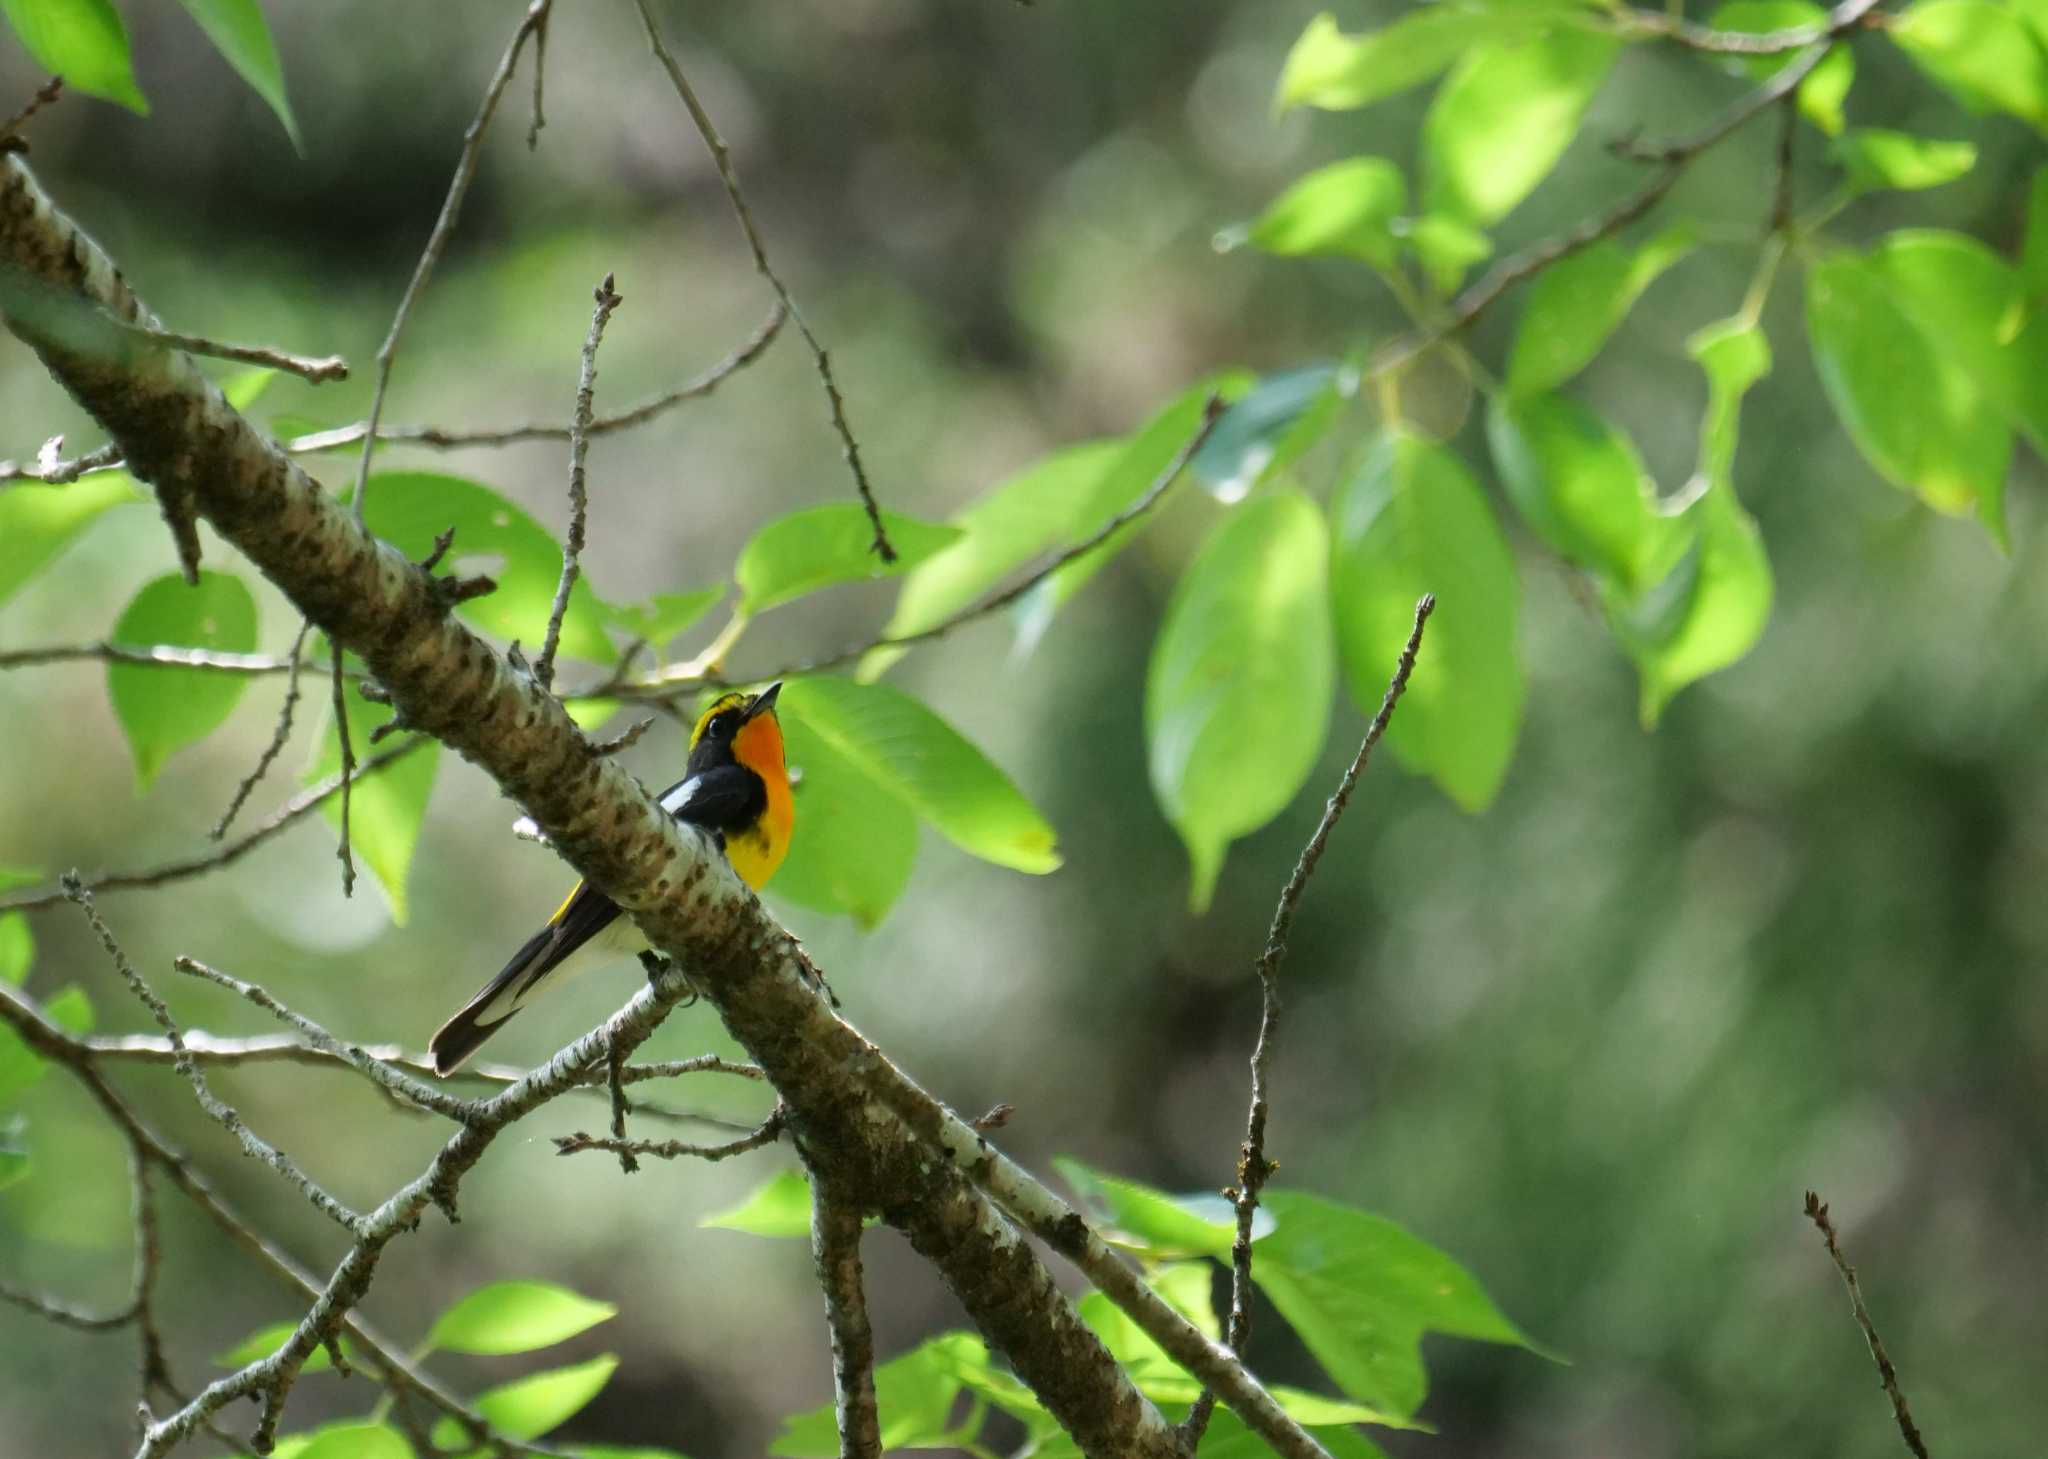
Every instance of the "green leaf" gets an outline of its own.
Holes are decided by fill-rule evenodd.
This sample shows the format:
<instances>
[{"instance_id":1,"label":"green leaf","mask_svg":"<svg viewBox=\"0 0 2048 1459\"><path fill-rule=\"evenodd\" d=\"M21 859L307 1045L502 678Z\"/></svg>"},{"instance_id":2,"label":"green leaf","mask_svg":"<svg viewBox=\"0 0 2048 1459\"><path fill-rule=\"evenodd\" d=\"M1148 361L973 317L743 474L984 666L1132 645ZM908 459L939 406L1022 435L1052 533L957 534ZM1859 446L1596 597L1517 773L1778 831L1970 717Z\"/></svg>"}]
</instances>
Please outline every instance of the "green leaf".
<instances>
[{"instance_id":1,"label":"green leaf","mask_svg":"<svg viewBox=\"0 0 2048 1459\"><path fill-rule=\"evenodd\" d=\"M1260 1245L1252 1273L1255 1281L1345 1394L1401 1420L1413 1415L1427 1392L1419 1342L1426 1331L1540 1350L1506 1318L1458 1262L1384 1218L1301 1192L1269 1189L1265 1198L1278 1224Z\"/></svg>"},{"instance_id":2,"label":"green leaf","mask_svg":"<svg viewBox=\"0 0 2048 1459\"><path fill-rule=\"evenodd\" d=\"M96 1023L96 1016L88 994L78 984L68 984L45 1000L45 1012L54 1023L74 1035L83 1035L92 1031Z\"/></svg>"},{"instance_id":3,"label":"green leaf","mask_svg":"<svg viewBox=\"0 0 2048 1459\"><path fill-rule=\"evenodd\" d=\"M1160 805L1188 848L1192 867L1190 901L1197 913L1208 907L1228 843L1262 826L1290 802L1305 782L1324 743L1334 684L1333 648L1326 583L1328 536L1320 511L1308 497L1290 489L1256 498L1226 514L1180 579L1153 647L1146 685L1145 716L1150 778Z\"/></svg>"},{"instance_id":4,"label":"green leaf","mask_svg":"<svg viewBox=\"0 0 2048 1459\"><path fill-rule=\"evenodd\" d=\"M1685 257L1695 245L1691 230L1681 223L1632 250L1603 238L1545 270L1532 284L1510 354L1507 382L1511 395L1537 395L1553 391L1591 363L1641 295L1661 274Z\"/></svg>"},{"instance_id":5,"label":"green leaf","mask_svg":"<svg viewBox=\"0 0 2048 1459\"><path fill-rule=\"evenodd\" d=\"M1620 47L1610 35L1561 23L1538 35L1490 42L1467 52L1433 100L1422 127L1426 209L1484 228L1504 217L1547 176L1572 140L1586 108L1606 78Z\"/></svg>"},{"instance_id":6,"label":"green leaf","mask_svg":"<svg viewBox=\"0 0 2048 1459\"><path fill-rule=\"evenodd\" d=\"M1225 411L1190 464L1193 474L1218 501L1233 504L1294 463L1326 432L1345 401L1357 395L1358 372L1347 366L1319 363L1266 376Z\"/></svg>"},{"instance_id":7,"label":"green leaf","mask_svg":"<svg viewBox=\"0 0 2048 1459\"><path fill-rule=\"evenodd\" d=\"M405 885L438 768L442 748L437 741L412 751L400 761L352 784L350 802L350 832L353 855L373 873L384 893L394 924L405 925L409 912ZM354 685L349 685L344 696L352 749L358 766L384 747L372 746L370 737L376 726L389 718L389 710L363 700ZM340 747L329 709L320 755L305 778L311 783L337 773L341 765ZM323 803L320 814L338 832L341 816L341 799L338 793ZM315 658L325 658L324 648Z\"/></svg>"},{"instance_id":8,"label":"green leaf","mask_svg":"<svg viewBox=\"0 0 2048 1459\"><path fill-rule=\"evenodd\" d=\"M2040 130L2048 130L2048 54L2033 30L2009 7L1986 0L1922 0L1894 19L1884 31L1916 64L1971 112L2006 111L2027 121Z\"/></svg>"},{"instance_id":9,"label":"green leaf","mask_svg":"<svg viewBox=\"0 0 2048 1459\"><path fill-rule=\"evenodd\" d=\"M480 1355L498 1355L530 1351L560 1343L617 1314L615 1305L590 1299L559 1285L536 1281L512 1280L490 1284L469 1294L447 1309L434 1325L427 1342L434 1348Z\"/></svg>"},{"instance_id":10,"label":"green leaf","mask_svg":"<svg viewBox=\"0 0 2048 1459\"><path fill-rule=\"evenodd\" d=\"M110 507L149 499L138 483L124 471L94 474L65 486L11 485L0 493L0 539L7 547L0 555L0 604L10 597Z\"/></svg>"},{"instance_id":11,"label":"green leaf","mask_svg":"<svg viewBox=\"0 0 2048 1459\"><path fill-rule=\"evenodd\" d=\"M485 572L497 582L495 592L459 604L455 613L482 631L523 642L534 653L543 644L562 565L562 545L530 513L492 488L474 480L440 473L387 471L370 478L367 517L369 529L415 561L428 557L439 534L452 526L456 533L441 571ZM566 657L609 666L618 656L605 629L607 617L585 571L574 585L562 626L559 653Z\"/></svg>"},{"instance_id":12,"label":"green leaf","mask_svg":"<svg viewBox=\"0 0 2048 1459\"><path fill-rule=\"evenodd\" d=\"M888 564L872 549L873 528L864 509L856 503L834 503L796 511L764 526L742 547L734 572L742 592L741 611L750 615L829 586L903 574L960 540L961 529L886 512L881 515L897 560Z\"/></svg>"},{"instance_id":13,"label":"green leaf","mask_svg":"<svg viewBox=\"0 0 2048 1459\"><path fill-rule=\"evenodd\" d=\"M1773 594L1772 574L1759 532L1736 495L1732 474L1742 396L1772 368L1768 343L1760 327L1737 318L1695 333L1687 346L1708 376L1708 403L1701 430L1700 462L1688 505L1675 521L1688 540L1687 552L1667 578L1630 605L1609 600L1610 619L1619 638L1639 664L1641 717L1645 727L1653 727L1670 698L1686 685L1742 658L1759 638L1768 620Z\"/></svg>"},{"instance_id":14,"label":"green leaf","mask_svg":"<svg viewBox=\"0 0 2048 1459\"><path fill-rule=\"evenodd\" d=\"M266 1325L229 1350L211 1360L216 1367L237 1369L270 1356L284 1346L296 1331L298 1324L292 1320ZM324 1371L332 1367L330 1355L324 1345L315 1348L302 1365L301 1371L305 1373Z\"/></svg>"},{"instance_id":15,"label":"green leaf","mask_svg":"<svg viewBox=\"0 0 2048 1459\"><path fill-rule=\"evenodd\" d=\"M1334 537L1331 582L1340 658L1355 704L1375 712L1412 626L1416 601L1427 591L1438 597L1412 678L1386 737L1404 764L1429 776L1466 810L1482 810L1496 794L1514 750L1525 692L1514 645L1518 590L1512 556L1489 504L1460 461L1446 449L1411 433L1394 431L1382 439L1359 472L1341 486L1333 503Z\"/></svg>"},{"instance_id":16,"label":"green leaf","mask_svg":"<svg viewBox=\"0 0 2048 1459\"><path fill-rule=\"evenodd\" d=\"M1327 11L1314 17L1288 53L1278 85L1276 109L1305 105L1334 111L1359 108L1430 81L1470 47L1499 33L1490 16L1447 5L1432 5L1408 12L1384 29L1359 35L1345 35Z\"/></svg>"},{"instance_id":17,"label":"green leaf","mask_svg":"<svg viewBox=\"0 0 2048 1459\"><path fill-rule=\"evenodd\" d=\"M1037 874L1053 871L1060 865L1054 832L1005 774L940 717L912 697L885 684L862 684L840 679L812 678L790 681L777 704L783 719L800 721L806 730L881 788L896 796L949 840L972 855L1015 870Z\"/></svg>"},{"instance_id":18,"label":"green leaf","mask_svg":"<svg viewBox=\"0 0 2048 1459\"><path fill-rule=\"evenodd\" d=\"M66 86L119 104L145 116L150 110L133 74L128 37L119 13L108 0L0 0L0 9L40 69L63 76Z\"/></svg>"},{"instance_id":19,"label":"green leaf","mask_svg":"<svg viewBox=\"0 0 2048 1459\"><path fill-rule=\"evenodd\" d=\"M1877 128L1858 128L1839 136L1831 149L1848 174L1848 187L1856 194L1885 189L1916 190L1942 185L1966 175L1977 161L1977 146L1967 141L1943 141Z\"/></svg>"},{"instance_id":20,"label":"green leaf","mask_svg":"<svg viewBox=\"0 0 2048 1459\"><path fill-rule=\"evenodd\" d=\"M874 1383L883 1450L952 1448L963 1438L972 1438L973 1430L963 1434L949 1420L963 1384L958 1372L963 1346L981 1347L979 1341L966 1333L945 1334L874 1368ZM834 1459L841 1453L834 1407L829 1404L786 1419L767 1452L785 1459Z\"/></svg>"},{"instance_id":21,"label":"green leaf","mask_svg":"<svg viewBox=\"0 0 2048 1459\"><path fill-rule=\"evenodd\" d=\"M1684 535L1657 506L1654 484L1629 437L1576 401L1558 394L1495 398L1488 408L1487 435L1500 481L1525 521L1545 543L1573 563L1611 581L1625 596L1632 596L1671 570L1685 545Z\"/></svg>"},{"instance_id":22,"label":"green leaf","mask_svg":"<svg viewBox=\"0 0 2048 1459\"><path fill-rule=\"evenodd\" d=\"M1250 389L1254 379L1247 371L1233 370L1214 374L1190 388L1124 442L1122 451L1097 480L1093 491L1073 523L1073 538L1083 541L1107 527L1117 516L1138 502L1194 436L1212 394L1230 404ZM1059 610L1130 541L1143 522L1135 521L1112 533L1097 547L1054 572L1023 598L1017 608L1017 640L1020 652L1029 652L1042 638Z\"/></svg>"},{"instance_id":23,"label":"green leaf","mask_svg":"<svg viewBox=\"0 0 2048 1459\"><path fill-rule=\"evenodd\" d=\"M135 759L138 793L149 788L169 755L206 737L230 716L249 684L248 675L112 663L107 668L108 694ZM202 570L197 585L188 585L179 574L166 574L145 585L127 605L113 631L113 642L137 648L160 644L232 653L250 653L257 645L257 612L254 597L238 577Z\"/></svg>"},{"instance_id":24,"label":"green leaf","mask_svg":"<svg viewBox=\"0 0 2048 1459\"><path fill-rule=\"evenodd\" d=\"M1086 536L1079 525L1103 480L1127 448L1125 440L1099 440L1063 448L1005 482L953 519L965 536L919 566L905 578L884 637L901 638L927 630L973 604L1012 571L1042 551ZM861 663L858 677L867 682L879 677L903 654L901 649L883 648L872 651Z\"/></svg>"},{"instance_id":25,"label":"green leaf","mask_svg":"<svg viewBox=\"0 0 2048 1459\"><path fill-rule=\"evenodd\" d=\"M353 1423L324 1427L314 1439L297 1453L296 1459L414 1459L415 1451L402 1434L380 1423Z\"/></svg>"},{"instance_id":26,"label":"green leaf","mask_svg":"<svg viewBox=\"0 0 2048 1459\"><path fill-rule=\"evenodd\" d=\"M22 985L33 962L35 945L32 931L25 915L19 911L0 915L0 979L16 986Z\"/></svg>"},{"instance_id":27,"label":"green leaf","mask_svg":"<svg viewBox=\"0 0 2048 1459\"><path fill-rule=\"evenodd\" d=\"M1200 1449L1201 1459L1272 1459L1275 1451L1265 1440L1247 1428L1229 1409L1218 1406ZM1355 1429L1345 1425L1319 1426L1308 1424L1314 1437L1336 1459L1386 1459L1385 1451ZM1278 1399L1283 1391L1276 1387L1271 1390ZM1397 1427L1413 1428L1419 1425L1403 1423Z\"/></svg>"},{"instance_id":28,"label":"green leaf","mask_svg":"<svg viewBox=\"0 0 2048 1459\"><path fill-rule=\"evenodd\" d=\"M1379 269L1391 269L1397 264L1399 248L1390 225L1407 208L1407 185L1398 166L1383 158L1370 156L1347 159L1318 169L1290 184L1248 229L1247 240L1264 251L1281 256L1329 255L1359 258Z\"/></svg>"},{"instance_id":29,"label":"green leaf","mask_svg":"<svg viewBox=\"0 0 2048 1459\"><path fill-rule=\"evenodd\" d=\"M620 1360L608 1353L580 1364L535 1374L484 1392L473 1405L492 1427L519 1441L535 1439L561 1425L592 1401L610 1379ZM466 1434L453 1418L442 1418L431 1431L432 1442L442 1449L460 1449Z\"/></svg>"},{"instance_id":30,"label":"green leaf","mask_svg":"<svg viewBox=\"0 0 2048 1459\"><path fill-rule=\"evenodd\" d=\"M1810 342L1825 391L1859 449L1879 474L1949 514L1978 513L1995 535L2002 538L2002 500L2012 433L1978 382L1908 310L1889 274L1866 258L1840 252L1811 265L1806 275L1806 310Z\"/></svg>"},{"instance_id":31,"label":"green leaf","mask_svg":"<svg viewBox=\"0 0 2048 1459\"><path fill-rule=\"evenodd\" d=\"M687 1459L684 1455L672 1450L652 1446L574 1445L567 1450L581 1459Z\"/></svg>"},{"instance_id":32,"label":"green leaf","mask_svg":"<svg viewBox=\"0 0 2048 1459\"><path fill-rule=\"evenodd\" d=\"M2028 304L2037 305L2048 296L2048 165L2036 170L2030 185L2025 239L2019 266L2019 285Z\"/></svg>"},{"instance_id":33,"label":"green leaf","mask_svg":"<svg viewBox=\"0 0 2048 1459\"><path fill-rule=\"evenodd\" d=\"M270 367L252 366L231 373L220 380L218 387L229 405L239 413L247 413L279 378L280 372Z\"/></svg>"},{"instance_id":34,"label":"green leaf","mask_svg":"<svg viewBox=\"0 0 2048 1459\"><path fill-rule=\"evenodd\" d=\"M735 1206L701 1217L699 1228L728 1229L766 1237L808 1239L811 1233L812 1198L808 1181L800 1170L784 1169L770 1177Z\"/></svg>"},{"instance_id":35,"label":"green leaf","mask_svg":"<svg viewBox=\"0 0 2048 1459\"><path fill-rule=\"evenodd\" d=\"M803 717L784 708L781 718L788 764L801 775L794 789L798 831L768 890L770 896L821 912L848 915L866 930L877 926L908 884L918 845L918 822L908 803L823 739Z\"/></svg>"},{"instance_id":36,"label":"green leaf","mask_svg":"<svg viewBox=\"0 0 2048 1459\"><path fill-rule=\"evenodd\" d=\"M1235 1237L1235 1215L1229 1203L1211 1193L1179 1198L1139 1183L1103 1174L1070 1157L1056 1157L1053 1165L1099 1220L1109 1224L1104 1237L1137 1250L1151 1260L1168 1260L1188 1255L1227 1258ZM1255 1236L1263 1235L1272 1225L1270 1217L1255 1226Z\"/></svg>"},{"instance_id":37,"label":"green leaf","mask_svg":"<svg viewBox=\"0 0 2048 1459\"><path fill-rule=\"evenodd\" d=\"M1221 1340L1222 1327L1214 1305L1214 1283L1215 1269L1207 1260L1169 1261L1147 1269L1147 1280L1165 1301L1212 1341ZM1211 1196L1210 1200L1221 1200L1221 1196ZM1255 1238L1264 1231L1255 1229ZM1264 1229L1270 1229L1270 1219Z\"/></svg>"},{"instance_id":38,"label":"green leaf","mask_svg":"<svg viewBox=\"0 0 2048 1459\"><path fill-rule=\"evenodd\" d=\"M275 114L299 154L304 155L303 141L288 103L280 59L257 0L181 0L182 4L222 56Z\"/></svg>"},{"instance_id":39,"label":"green leaf","mask_svg":"<svg viewBox=\"0 0 2048 1459\"><path fill-rule=\"evenodd\" d=\"M641 603L627 604L608 603L603 605L604 615L613 626L630 637L642 640L657 653L697 622L724 597L723 585L681 593L658 593Z\"/></svg>"},{"instance_id":40,"label":"green leaf","mask_svg":"<svg viewBox=\"0 0 2048 1459\"><path fill-rule=\"evenodd\" d=\"M1441 297L1455 293L1469 269L1493 253L1493 241L1484 233L1451 216L1431 213L1409 220L1405 227L1405 236L1428 273L1432 286Z\"/></svg>"},{"instance_id":41,"label":"green leaf","mask_svg":"<svg viewBox=\"0 0 2048 1459\"><path fill-rule=\"evenodd\" d=\"M1844 104L1855 79L1854 53L1847 44L1837 44L1798 86L1798 105L1800 113L1828 136L1840 135L1844 125ZM1810 0L1734 0L1715 11L1711 23L1714 29L1745 34L1759 34L1824 25L1827 11ZM1796 50L1774 55L1726 57L1730 69L1761 82L1798 58Z\"/></svg>"}]
</instances>

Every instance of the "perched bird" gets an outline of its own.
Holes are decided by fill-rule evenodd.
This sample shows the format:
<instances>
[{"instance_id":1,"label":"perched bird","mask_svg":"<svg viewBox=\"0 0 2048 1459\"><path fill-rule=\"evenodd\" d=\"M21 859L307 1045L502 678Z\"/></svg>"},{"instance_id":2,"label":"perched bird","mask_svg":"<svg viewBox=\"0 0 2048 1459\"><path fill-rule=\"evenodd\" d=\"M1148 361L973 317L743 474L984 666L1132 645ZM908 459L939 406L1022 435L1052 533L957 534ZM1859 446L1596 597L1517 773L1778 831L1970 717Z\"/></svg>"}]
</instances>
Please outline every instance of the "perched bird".
<instances>
[{"instance_id":1,"label":"perched bird","mask_svg":"<svg viewBox=\"0 0 2048 1459\"><path fill-rule=\"evenodd\" d=\"M692 731L685 776L661 794L660 803L673 817L717 833L731 866L750 887L759 889L785 858L793 827L794 805L775 703L782 684L776 683L755 695L732 693L719 698L699 717ZM514 954L502 970L434 1034L429 1047L438 1074L451 1073L545 985L557 986L592 967L651 951L646 938L616 904L588 884L580 882L547 923Z\"/></svg>"}]
</instances>

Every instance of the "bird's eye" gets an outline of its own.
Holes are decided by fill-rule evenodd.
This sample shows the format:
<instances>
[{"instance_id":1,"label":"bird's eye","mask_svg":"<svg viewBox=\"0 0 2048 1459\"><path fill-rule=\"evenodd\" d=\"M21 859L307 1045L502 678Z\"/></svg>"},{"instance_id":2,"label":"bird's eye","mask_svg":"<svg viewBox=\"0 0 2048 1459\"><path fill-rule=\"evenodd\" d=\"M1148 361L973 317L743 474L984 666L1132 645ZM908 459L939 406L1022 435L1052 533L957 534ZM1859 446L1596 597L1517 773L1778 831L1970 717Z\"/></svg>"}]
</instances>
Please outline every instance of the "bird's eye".
<instances>
[{"instance_id":1,"label":"bird's eye","mask_svg":"<svg viewBox=\"0 0 2048 1459\"><path fill-rule=\"evenodd\" d=\"M732 731L732 716L728 714L721 714L714 717L707 727L707 734L712 738L717 739L726 737Z\"/></svg>"}]
</instances>

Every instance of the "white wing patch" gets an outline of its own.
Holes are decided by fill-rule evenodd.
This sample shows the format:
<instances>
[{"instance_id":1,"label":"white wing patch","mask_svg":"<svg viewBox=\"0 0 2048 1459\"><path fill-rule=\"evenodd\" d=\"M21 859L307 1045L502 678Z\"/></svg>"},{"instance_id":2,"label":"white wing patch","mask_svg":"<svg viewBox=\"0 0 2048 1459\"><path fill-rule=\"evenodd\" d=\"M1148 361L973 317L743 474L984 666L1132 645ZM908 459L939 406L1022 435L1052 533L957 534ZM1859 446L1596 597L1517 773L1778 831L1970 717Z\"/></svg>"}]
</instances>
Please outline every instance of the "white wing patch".
<instances>
[{"instance_id":1,"label":"white wing patch","mask_svg":"<svg viewBox=\"0 0 2048 1459\"><path fill-rule=\"evenodd\" d=\"M674 787L662 797L660 803L663 809L672 816L678 816L693 802L701 787L703 779L699 776L691 776Z\"/></svg>"}]
</instances>

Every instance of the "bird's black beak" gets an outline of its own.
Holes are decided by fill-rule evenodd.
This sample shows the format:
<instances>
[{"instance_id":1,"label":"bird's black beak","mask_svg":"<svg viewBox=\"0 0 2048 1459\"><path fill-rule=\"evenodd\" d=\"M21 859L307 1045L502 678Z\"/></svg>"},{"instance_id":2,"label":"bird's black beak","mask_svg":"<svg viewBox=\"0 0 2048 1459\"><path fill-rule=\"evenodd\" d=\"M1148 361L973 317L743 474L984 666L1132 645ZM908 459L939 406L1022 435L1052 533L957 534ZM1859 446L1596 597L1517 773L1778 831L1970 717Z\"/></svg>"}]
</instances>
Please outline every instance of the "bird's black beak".
<instances>
[{"instance_id":1,"label":"bird's black beak","mask_svg":"<svg viewBox=\"0 0 2048 1459\"><path fill-rule=\"evenodd\" d=\"M749 721L761 714L772 710L783 684L779 680L759 693L747 707L744 713L742 722Z\"/></svg>"}]
</instances>

